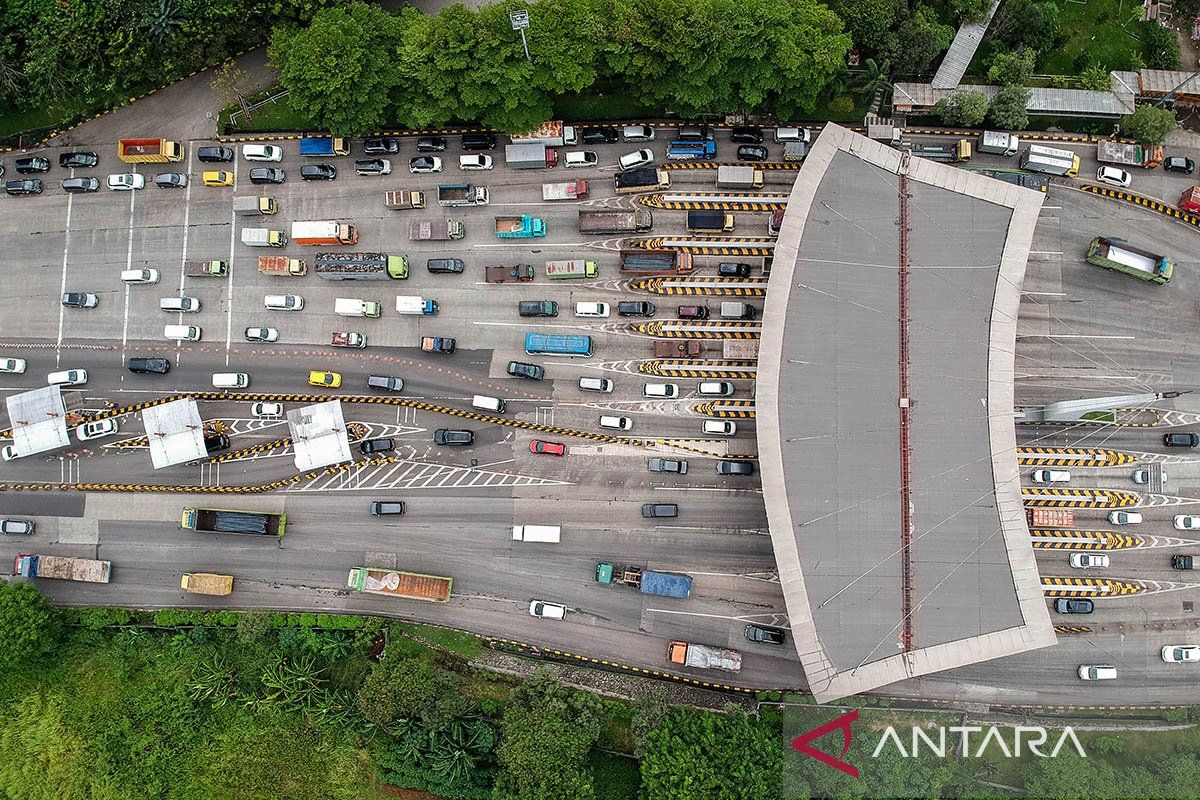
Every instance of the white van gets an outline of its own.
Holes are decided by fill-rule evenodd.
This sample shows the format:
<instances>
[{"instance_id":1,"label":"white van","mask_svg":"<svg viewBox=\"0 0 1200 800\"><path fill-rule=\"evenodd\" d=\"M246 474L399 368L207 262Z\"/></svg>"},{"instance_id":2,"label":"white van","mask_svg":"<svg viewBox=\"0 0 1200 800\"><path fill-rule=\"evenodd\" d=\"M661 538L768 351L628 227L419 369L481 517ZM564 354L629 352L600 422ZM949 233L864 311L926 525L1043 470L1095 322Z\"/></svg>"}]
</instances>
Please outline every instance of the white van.
<instances>
[{"instance_id":1,"label":"white van","mask_svg":"<svg viewBox=\"0 0 1200 800\"><path fill-rule=\"evenodd\" d=\"M736 423L732 421L722 420L707 420L703 422L703 433L707 435L711 435L732 436L736 435Z\"/></svg>"},{"instance_id":2,"label":"white van","mask_svg":"<svg viewBox=\"0 0 1200 800\"><path fill-rule=\"evenodd\" d=\"M600 417L599 422L600 427L626 431L632 429L633 425L632 419L627 417L605 415Z\"/></svg>"},{"instance_id":3,"label":"white van","mask_svg":"<svg viewBox=\"0 0 1200 800\"><path fill-rule=\"evenodd\" d=\"M121 281L128 284L155 284L159 282L160 278L160 274L157 269L149 268L147 269L138 269L122 270L120 274Z\"/></svg>"},{"instance_id":4,"label":"white van","mask_svg":"<svg viewBox=\"0 0 1200 800\"><path fill-rule=\"evenodd\" d=\"M71 386L87 384L88 378L87 370L77 369L52 372L47 375L47 385Z\"/></svg>"},{"instance_id":5,"label":"white van","mask_svg":"<svg viewBox=\"0 0 1200 800\"><path fill-rule=\"evenodd\" d=\"M500 414L506 412L506 404L503 399L480 395L474 395L472 401L472 407L478 409Z\"/></svg>"},{"instance_id":6,"label":"white van","mask_svg":"<svg viewBox=\"0 0 1200 800\"><path fill-rule=\"evenodd\" d=\"M609 304L601 302L577 302L575 305L575 317L585 317L608 318L610 311Z\"/></svg>"},{"instance_id":7,"label":"white van","mask_svg":"<svg viewBox=\"0 0 1200 800\"><path fill-rule=\"evenodd\" d=\"M164 328L164 337L168 339L184 341L200 341L202 331L199 326L183 325L166 325Z\"/></svg>"},{"instance_id":8,"label":"white van","mask_svg":"<svg viewBox=\"0 0 1200 800\"><path fill-rule=\"evenodd\" d=\"M612 393L615 385L611 379L590 377L581 377L578 382L579 389L586 391L592 391L604 393Z\"/></svg>"},{"instance_id":9,"label":"white van","mask_svg":"<svg viewBox=\"0 0 1200 800\"><path fill-rule=\"evenodd\" d=\"M512 530L512 540L517 541L546 543L560 543L561 527L556 525L513 525Z\"/></svg>"},{"instance_id":10,"label":"white van","mask_svg":"<svg viewBox=\"0 0 1200 800\"><path fill-rule=\"evenodd\" d=\"M201 303L197 298L185 296L178 297L168 297L160 299L160 310L171 312L177 312L192 313L200 311L201 307Z\"/></svg>"},{"instance_id":11,"label":"white van","mask_svg":"<svg viewBox=\"0 0 1200 800\"><path fill-rule=\"evenodd\" d=\"M699 384L697 392L702 396L718 396L722 397L734 395L735 387L731 382L725 381L704 381Z\"/></svg>"},{"instance_id":12,"label":"white van","mask_svg":"<svg viewBox=\"0 0 1200 800\"><path fill-rule=\"evenodd\" d=\"M1112 680L1117 678L1117 671L1115 667L1111 665L1079 665L1077 674L1080 680Z\"/></svg>"},{"instance_id":13,"label":"white van","mask_svg":"<svg viewBox=\"0 0 1200 800\"><path fill-rule=\"evenodd\" d=\"M304 301L303 297L298 295L289 294L287 295L266 295L263 300L264 308L271 310L298 311L304 309Z\"/></svg>"},{"instance_id":14,"label":"white van","mask_svg":"<svg viewBox=\"0 0 1200 800\"><path fill-rule=\"evenodd\" d=\"M645 383L643 393L645 397L662 398L674 398L678 396L678 388L677 384L671 383Z\"/></svg>"},{"instance_id":15,"label":"white van","mask_svg":"<svg viewBox=\"0 0 1200 800\"><path fill-rule=\"evenodd\" d=\"M216 373L212 374L212 384L215 388L224 389L242 389L247 388L250 384L250 379L247 373Z\"/></svg>"},{"instance_id":16,"label":"white van","mask_svg":"<svg viewBox=\"0 0 1200 800\"><path fill-rule=\"evenodd\" d=\"M248 161L267 162L278 162L282 160L283 151L280 147L273 145L245 144L242 148L243 157Z\"/></svg>"},{"instance_id":17,"label":"white van","mask_svg":"<svg viewBox=\"0 0 1200 800\"><path fill-rule=\"evenodd\" d=\"M800 142L809 143L811 139L811 133L807 128L791 127L775 128L774 135L774 141L778 143L785 142Z\"/></svg>"}]
</instances>

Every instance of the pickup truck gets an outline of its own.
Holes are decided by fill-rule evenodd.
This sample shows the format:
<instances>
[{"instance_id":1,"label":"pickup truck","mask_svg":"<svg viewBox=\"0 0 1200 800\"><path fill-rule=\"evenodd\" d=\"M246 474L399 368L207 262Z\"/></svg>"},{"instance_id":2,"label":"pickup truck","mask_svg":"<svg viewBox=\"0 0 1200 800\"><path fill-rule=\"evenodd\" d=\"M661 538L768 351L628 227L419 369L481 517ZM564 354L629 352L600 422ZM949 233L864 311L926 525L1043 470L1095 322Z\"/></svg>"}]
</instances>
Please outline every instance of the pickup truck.
<instances>
[{"instance_id":1,"label":"pickup truck","mask_svg":"<svg viewBox=\"0 0 1200 800\"><path fill-rule=\"evenodd\" d=\"M489 204L489 188L466 183L457 184L439 184L437 190L437 199L440 206L447 207L456 207L485 205Z\"/></svg>"},{"instance_id":2,"label":"pickup truck","mask_svg":"<svg viewBox=\"0 0 1200 800\"><path fill-rule=\"evenodd\" d=\"M511 239L524 238L540 238L546 235L545 220L527 215L504 217L495 217L495 233L498 238L507 238Z\"/></svg>"},{"instance_id":3,"label":"pickup truck","mask_svg":"<svg viewBox=\"0 0 1200 800\"><path fill-rule=\"evenodd\" d=\"M317 136L305 136L300 141L299 152L301 156L317 157L326 156L343 156L348 155L350 151L347 139L343 137Z\"/></svg>"},{"instance_id":4,"label":"pickup truck","mask_svg":"<svg viewBox=\"0 0 1200 800\"><path fill-rule=\"evenodd\" d=\"M461 220L449 219L411 220L410 225L410 241L444 241L460 239L464 237L464 225Z\"/></svg>"},{"instance_id":5,"label":"pickup truck","mask_svg":"<svg viewBox=\"0 0 1200 800\"><path fill-rule=\"evenodd\" d=\"M386 208L393 210L420 209L425 207L425 197L423 191L390 190L385 192L385 196L384 203Z\"/></svg>"},{"instance_id":6,"label":"pickup truck","mask_svg":"<svg viewBox=\"0 0 1200 800\"><path fill-rule=\"evenodd\" d=\"M577 200L586 199L589 195L588 181L581 179L558 183L542 183L542 195L544 201L571 200Z\"/></svg>"},{"instance_id":7,"label":"pickup truck","mask_svg":"<svg viewBox=\"0 0 1200 800\"><path fill-rule=\"evenodd\" d=\"M184 266L186 277L226 277L229 273L228 263L220 260L213 260L209 261L186 261Z\"/></svg>"},{"instance_id":8,"label":"pickup truck","mask_svg":"<svg viewBox=\"0 0 1200 800\"><path fill-rule=\"evenodd\" d=\"M499 265L490 265L485 267L485 282L498 284L508 282L531 282L534 278L534 270L531 264L517 264L510 267Z\"/></svg>"},{"instance_id":9,"label":"pickup truck","mask_svg":"<svg viewBox=\"0 0 1200 800\"><path fill-rule=\"evenodd\" d=\"M307 265L303 259L280 256L261 256L258 260L258 271L265 275L286 277L291 276L304 276L307 272Z\"/></svg>"},{"instance_id":10,"label":"pickup truck","mask_svg":"<svg viewBox=\"0 0 1200 800\"><path fill-rule=\"evenodd\" d=\"M335 331L331 333L331 338L330 345L336 347L361 349L366 347L367 343L367 339L364 334L357 332L349 332Z\"/></svg>"},{"instance_id":11,"label":"pickup truck","mask_svg":"<svg viewBox=\"0 0 1200 800\"><path fill-rule=\"evenodd\" d=\"M421 341L421 349L425 352L443 353L450 354L454 353L456 348L456 343L455 339L448 337L423 337Z\"/></svg>"}]
</instances>

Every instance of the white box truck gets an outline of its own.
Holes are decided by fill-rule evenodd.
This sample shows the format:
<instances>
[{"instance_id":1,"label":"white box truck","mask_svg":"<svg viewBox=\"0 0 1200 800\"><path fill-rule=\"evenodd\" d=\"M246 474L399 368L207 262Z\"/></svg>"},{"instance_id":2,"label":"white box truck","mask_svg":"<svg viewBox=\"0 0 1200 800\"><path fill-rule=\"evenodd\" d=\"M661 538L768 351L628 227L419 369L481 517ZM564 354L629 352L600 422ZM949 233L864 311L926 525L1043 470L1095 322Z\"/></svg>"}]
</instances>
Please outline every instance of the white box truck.
<instances>
[{"instance_id":1,"label":"white box truck","mask_svg":"<svg viewBox=\"0 0 1200 800\"><path fill-rule=\"evenodd\" d=\"M1015 155L1020 148L1020 139L1015 135L1010 133L990 131L985 131L981 134L978 144L978 148L980 152L1009 156Z\"/></svg>"},{"instance_id":2,"label":"white box truck","mask_svg":"<svg viewBox=\"0 0 1200 800\"><path fill-rule=\"evenodd\" d=\"M342 316L379 318L381 314L381 304L377 301L369 301L356 298L336 298L335 303L335 314Z\"/></svg>"},{"instance_id":3,"label":"white box truck","mask_svg":"<svg viewBox=\"0 0 1200 800\"><path fill-rule=\"evenodd\" d=\"M560 543L561 527L556 525L513 525L512 530L512 541L547 543Z\"/></svg>"}]
</instances>

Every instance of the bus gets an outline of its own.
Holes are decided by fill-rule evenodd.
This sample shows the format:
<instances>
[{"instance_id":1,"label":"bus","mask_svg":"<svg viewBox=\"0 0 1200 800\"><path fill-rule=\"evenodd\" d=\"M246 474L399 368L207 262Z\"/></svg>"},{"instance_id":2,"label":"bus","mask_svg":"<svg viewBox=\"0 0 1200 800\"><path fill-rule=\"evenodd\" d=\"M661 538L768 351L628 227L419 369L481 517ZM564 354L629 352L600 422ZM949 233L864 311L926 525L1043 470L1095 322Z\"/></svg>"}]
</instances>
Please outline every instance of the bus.
<instances>
[{"instance_id":1,"label":"bus","mask_svg":"<svg viewBox=\"0 0 1200 800\"><path fill-rule=\"evenodd\" d=\"M554 355L563 355L575 357L591 357L593 353L593 345L591 336L581 335L556 335L548 334L526 333L524 347L526 354L535 355L549 354Z\"/></svg>"}]
</instances>

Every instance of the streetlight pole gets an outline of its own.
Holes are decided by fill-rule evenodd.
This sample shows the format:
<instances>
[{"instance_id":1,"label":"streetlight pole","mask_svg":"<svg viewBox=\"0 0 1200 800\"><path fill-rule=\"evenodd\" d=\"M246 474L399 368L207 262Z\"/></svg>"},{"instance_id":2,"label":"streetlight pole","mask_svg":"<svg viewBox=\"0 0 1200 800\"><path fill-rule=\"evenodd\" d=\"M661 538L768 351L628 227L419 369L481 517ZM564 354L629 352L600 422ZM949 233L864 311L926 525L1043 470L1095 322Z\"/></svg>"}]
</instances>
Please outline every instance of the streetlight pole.
<instances>
[{"instance_id":1,"label":"streetlight pole","mask_svg":"<svg viewBox=\"0 0 1200 800\"><path fill-rule=\"evenodd\" d=\"M509 12L510 21L513 29L520 32L523 48L527 61L532 62L527 43L525 30L529 28L529 15L527 10L517 10Z\"/></svg>"}]
</instances>

